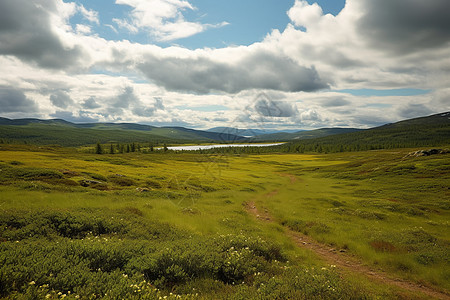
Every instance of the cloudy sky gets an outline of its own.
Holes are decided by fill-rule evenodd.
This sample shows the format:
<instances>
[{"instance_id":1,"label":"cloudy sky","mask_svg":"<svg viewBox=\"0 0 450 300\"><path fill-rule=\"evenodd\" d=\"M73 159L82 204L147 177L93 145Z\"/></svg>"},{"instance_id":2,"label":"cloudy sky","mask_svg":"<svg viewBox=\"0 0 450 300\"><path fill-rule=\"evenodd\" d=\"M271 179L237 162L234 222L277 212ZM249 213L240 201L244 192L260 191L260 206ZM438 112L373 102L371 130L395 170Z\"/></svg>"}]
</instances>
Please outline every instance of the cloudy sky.
<instances>
[{"instance_id":1,"label":"cloudy sky","mask_svg":"<svg viewBox=\"0 0 450 300\"><path fill-rule=\"evenodd\" d=\"M366 128L396 121L450 110L450 0L320 0L316 1L290 0L75 0L0 0L0 116L10 118L34 117L43 118L61 118L74 122L135 122L159 126L174 125L202 129L220 126L261 129L308 129L333 126Z\"/></svg>"}]
</instances>

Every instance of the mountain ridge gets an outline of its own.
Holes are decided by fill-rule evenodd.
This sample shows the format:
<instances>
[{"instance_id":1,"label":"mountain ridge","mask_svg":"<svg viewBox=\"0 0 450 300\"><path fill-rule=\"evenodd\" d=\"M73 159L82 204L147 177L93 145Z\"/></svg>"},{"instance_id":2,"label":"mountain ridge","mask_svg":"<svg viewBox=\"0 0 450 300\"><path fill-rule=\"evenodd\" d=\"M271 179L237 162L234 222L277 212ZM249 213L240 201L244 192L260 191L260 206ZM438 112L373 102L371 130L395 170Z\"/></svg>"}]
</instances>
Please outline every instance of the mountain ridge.
<instances>
[{"instance_id":1,"label":"mountain ridge","mask_svg":"<svg viewBox=\"0 0 450 300\"><path fill-rule=\"evenodd\" d=\"M348 145L355 144L370 144L375 145L385 143L401 143L408 144L408 139L414 140L423 139L423 141L437 140L441 141L450 140L450 111L437 114L399 121L368 129L346 128L322 128L308 131L284 132L257 135L250 138L235 134L229 131L236 128L220 127L227 130L220 132L210 131L218 129L200 130L176 126L170 127L161 127L132 123L74 123L61 119L53 119L45 120L33 118L11 119L0 117L0 138L9 141L18 141L42 144L58 144L62 146L80 146L99 142L104 143L117 142L128 143L132 142L167 143L179 144L184 143L218 143L278 141L290 142L296 144L300 143L333 144L339 143ZM236 133L245 133L246 129L237 129Z\"/></svg>"}]
</instances>

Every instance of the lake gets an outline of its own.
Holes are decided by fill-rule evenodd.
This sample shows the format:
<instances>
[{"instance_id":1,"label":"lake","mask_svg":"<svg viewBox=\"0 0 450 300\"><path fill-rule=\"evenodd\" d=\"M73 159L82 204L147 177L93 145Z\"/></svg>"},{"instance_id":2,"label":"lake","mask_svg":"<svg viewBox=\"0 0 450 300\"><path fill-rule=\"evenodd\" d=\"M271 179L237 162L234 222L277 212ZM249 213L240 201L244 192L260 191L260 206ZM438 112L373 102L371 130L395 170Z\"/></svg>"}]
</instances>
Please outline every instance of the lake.
<instances>
[{"instance_id":1,"label":"lake","mask_svg":"<svg viewBox=\"0 0 450 300\"><path fill-rule=\"evenodd\" d=\"M267 143L265 144L222 144L204 145L184 146L174 146L168 147L169 150L180 151L184 150L184 151L205 150L217 148L238 147L262 147L275 146L280 145L285 143Z\"/></svg>"}]
</instances>

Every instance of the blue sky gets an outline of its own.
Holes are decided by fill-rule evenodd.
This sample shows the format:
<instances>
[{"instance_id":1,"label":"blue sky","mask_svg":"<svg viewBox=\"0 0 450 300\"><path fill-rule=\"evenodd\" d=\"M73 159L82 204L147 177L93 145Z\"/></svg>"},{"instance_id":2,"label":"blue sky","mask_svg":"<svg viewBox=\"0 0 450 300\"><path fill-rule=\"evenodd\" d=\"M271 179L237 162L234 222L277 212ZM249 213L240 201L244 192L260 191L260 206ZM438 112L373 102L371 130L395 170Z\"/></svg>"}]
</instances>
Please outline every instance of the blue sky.
<instances>
[{"instance_id":1,"label":"blue sky","mask_svg":"<svg viewBox=\"0 0 450 300\"><path fill-rule=\"evenodd\" d=\"M175 44L191 49L208 47L217 48L235 45L249 45L263 40L266 35L274 29L283 30L289 22L289 18L286 13L294 4L294 0L285 1L267 0L231 0L227 1L205 0L194 0L189 2L196 8L183 11L183 14L188 20L211 24L217 24L223 22L229 22L227 26L206 31L191 37L168 42L160 42L151 38L144 32L132 34L123 30L116 32L103 24L114 24L113 18L125 18L132 8L126 5L117 5L112 1L98 1L78 0L85 8L100 12L100 24L94 28L100 36L112 40L121 40L125 39L140 43L153 43L165 47ZM307 1L311 3L316 2L321 5L324 12L336 15L341 11L345 4L344 0L323 0L319 1ZM73 25L82 21L82 15L77 15L70 20Z\"/></svg>"},{"instance_id":2,"label":"blue sky","mask_svg":"<svg viewBox=\"0 0 450 300\"><path fill-rule=\"evenodd\" d=\"M0 92L0 116L12 118L30 117L49 118L63 118L75 122L133 122L156 125L179 125L203 129L222 126L261 129L310 129L335 126L364 128L449 110L450 80L450 2L446 0L424 2L405 0L321 0L317 1L295 0L284 1L266 0L225 1L207 0L4 0L0 2Z\"/></svg>"}]
</instances>

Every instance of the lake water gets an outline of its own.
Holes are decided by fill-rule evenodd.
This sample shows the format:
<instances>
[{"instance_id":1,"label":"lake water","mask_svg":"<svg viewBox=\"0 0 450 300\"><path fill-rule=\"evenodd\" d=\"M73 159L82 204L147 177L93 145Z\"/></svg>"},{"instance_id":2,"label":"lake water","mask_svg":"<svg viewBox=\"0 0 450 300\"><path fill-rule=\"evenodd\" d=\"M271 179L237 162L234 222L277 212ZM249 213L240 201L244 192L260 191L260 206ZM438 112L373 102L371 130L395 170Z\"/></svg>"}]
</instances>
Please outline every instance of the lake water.
<instances>
[{"instance_id":1,"label":"lake water","mask_svg":"<svg viewBox=\"0 0 450 300\"><path fill-rule=\"evenodd\" d=\"M280 145L285 143L267 143L265 144L225 144L205 145L185 146L176 146L168 147L169 150L180 151L184 150L184 151L205 150L217 148L239 147L262 147L275 146Z\"/></svg>"}]
</instances>

